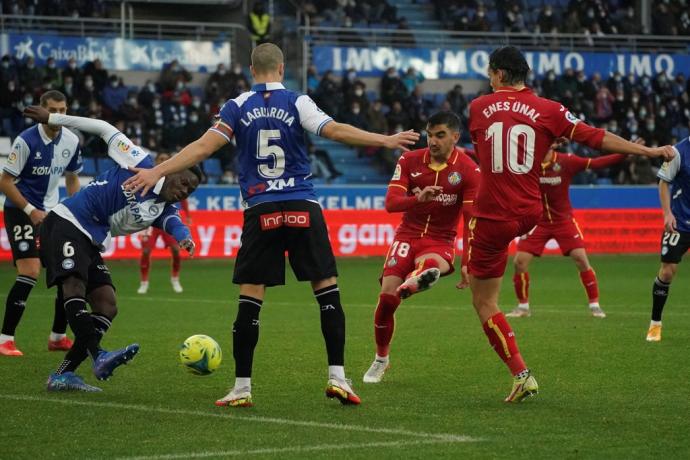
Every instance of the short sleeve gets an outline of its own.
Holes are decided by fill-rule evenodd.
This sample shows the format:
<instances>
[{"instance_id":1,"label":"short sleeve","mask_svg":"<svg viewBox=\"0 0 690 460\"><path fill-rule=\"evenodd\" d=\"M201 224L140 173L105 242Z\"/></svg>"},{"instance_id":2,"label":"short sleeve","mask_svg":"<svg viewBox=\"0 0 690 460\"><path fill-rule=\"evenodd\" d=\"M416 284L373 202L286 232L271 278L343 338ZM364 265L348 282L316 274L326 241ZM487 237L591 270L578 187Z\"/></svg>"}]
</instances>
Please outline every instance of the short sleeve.
<instances>
[{"instance_id":1,"label":"short sleeve","mask_svg":"<svg viewBox=\"0 0 690 460\"><path fill-rule=\"evenodd\" d=\"M554 137L567 137L568 139L572 139L576 125L582 121L570 112L566 107L560 104L550 101L549 107L550 109L550 114L546 128L552 133Z\"/></svg>"},{"instance_id":2,"label":"short sleeve","mask_svg":"<svg viewBox=\"0 0 690 460\"><path fill-rule=\"evenodd\" d=\"M470 159L466 173L465 174L465 179L462 191L462 198L463 204L473 204L476 199L481 177L480 169L479 166L469 164L474 162Z\"/></svg>"},{"instance_id":3,"label":"short sleeve","mask_svg":"<svg viewBox=\"0 0 690 460\"><path fill-rule=\"evenodd\" d=\"M112 136L108 142L108 155L114 160L123 168L126 169L138 166L144 159L148 158L148 154L140 147L136 146L127 136L120 132L118 132Z\"/></svg>"},{"instance_id":4,"label":"short sleeve","mask_svg":"<svg viewBox=\"0 0 690 460\"><path fill-rule=\"evenodd\" d=\"M71 172L76 174L80 172L83 168L83 163L82 156L81 147L77 145L75 152L71 160L66 169L66 171Z\"/></svg>"},{"instance_id":5,"label":"short sleeve","mask_svg":"<svg viewBox=\"0 0 690 460\"><path fill-rule=\"evenodd\" d=\"M209 130L215 132L225 138L228 143L230 142L235 132L237 123L241 117L239 107L235 100L227 100L221 108L212 126ZM243 96L250 93L244 93Z\"/></svg>"},{"instance_id":6,"label":"short sleeve","mask_svg":"<svg viewBox=\"0 0 690 460\"><path fill-rule=\"evenodd\" d=\"M681 156L677 150L676 154L672 160L663 163L657 174L658 178L667 182L672 182L675 178L679 171L682 163Z\"/></svg>"},{"instance_id":7,"label":"short sleeve","mask_svg":"<svg viewBox=\"0 0 690 460\"><path fill-rule=\"evenodd\" d=\"M15 177L19 176L27 162L30 154L30 149L27 143L22 137L18 136L12 146L10 154L6 160L3 169L6 172Z\"/></svg>"},{"instance_id":8,"label":"short sleeve","mask_svg":"<svg viewBox=\"0 0 690 460\"><path fill-rule=\"evenodd\" d=\"M295 105L299 114L301 125L305 130L315 135L319 135L323 127L329 122L333 120L330 116L323 112L309 96L305 95L301 95L296 100Z\"/></svg>"},{"instance_id":9,"label":"short sleeve","mask_svg":"<svg viewBox=\"0 0 690 460\"><path fill-rule=\"evenodd\" d=\"M394 173L389 183L389 187L398 187L408 191L409 185L409 168L407 165L407 161L403 154L399 159L394 171Z\"/></svg>"}]
</instances>

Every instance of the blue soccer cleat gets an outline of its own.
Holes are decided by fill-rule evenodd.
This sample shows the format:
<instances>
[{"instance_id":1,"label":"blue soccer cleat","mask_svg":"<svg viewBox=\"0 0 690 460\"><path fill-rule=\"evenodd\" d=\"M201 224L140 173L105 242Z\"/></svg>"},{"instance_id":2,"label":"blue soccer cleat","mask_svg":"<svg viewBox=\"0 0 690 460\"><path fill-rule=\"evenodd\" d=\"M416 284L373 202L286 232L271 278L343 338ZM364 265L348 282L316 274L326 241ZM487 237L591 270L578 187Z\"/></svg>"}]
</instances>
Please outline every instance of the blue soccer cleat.
<instances>
[{"instance_id":1,"label":"blue soccer cleat","mask_svg":"<svg viewBox=\"0 0 690 460\"><path fill-rule=\"evenodd\" d=\"M81 377L72 372L66 372L60 375L54 374L50 375L47 382L47 391L52 392L83 391L81 392L101 392L102 389L85 383Z\"/></svg>"},{"instance_id":2,"label":"blue soccer cleat","mask_svg":"<svg viewBox=\"0 0 690 460\"><path fill-rule=\"evenodd\" d=\"M110 352L104 351L100 352L94 361L93 368L93 372L98 380L106 380L112 375L114 370L121 365L126 363L132 359L139 351L139 344L132 344L122 349Z\"/></svg>"}]
</instances>

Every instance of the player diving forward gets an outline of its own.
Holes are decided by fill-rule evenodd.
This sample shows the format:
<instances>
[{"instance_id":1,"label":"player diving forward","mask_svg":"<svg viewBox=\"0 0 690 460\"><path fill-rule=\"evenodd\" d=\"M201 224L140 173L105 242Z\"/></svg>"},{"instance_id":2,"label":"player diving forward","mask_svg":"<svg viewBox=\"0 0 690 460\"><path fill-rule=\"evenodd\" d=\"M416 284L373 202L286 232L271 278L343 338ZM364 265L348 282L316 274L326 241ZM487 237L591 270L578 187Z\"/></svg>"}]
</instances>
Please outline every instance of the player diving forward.
<instances>
[{"instance_id":1,"label":"player diving forward","mask_svg":"<svg viewBox=\"0 0 690 460\"><path fill-rule=\"evenodd\" d=\"M429 118L427 125L428 148L407 152L400 157L386 195L385 205L388 212L403 212L402 221L397 230L384 264L378 303L375 313L374 327L377 355L362 380L367 383L379 383L389 365L389 350L395 327L395 312L402 299L429 288L442 276L451 274L454 270L455 240L461 211L465 227L463 233L463 249L467 248L467 226L480 177L479 168L463 149L456 146L460 136L460 120L453 112L439 112ZM467 286L467 251L463 250L461 267L462 287Z\"/></svg>"},{"instance_id":2,"label":"player diving forward","mask_svg":"<svg viewBox=\"0 0 690 460\"><path fill-rule=\"evenodd\" d=\"M101 391L96 387L87 384L74 372L89 355L93 361L93 372L98 380L108 379L116 367L132 359L140 347L135 343L112 353L100 348L100 341L109 328L117 312L115 292L109 271L100 254L108 237L135 233L152 225L162 229L174 236L181 246L192 254L194 246L189 230L182 222L176 208L172 204L184 199L198 186L201 175L199 168L190 169L160 179L149 193L138 195L125 190L121 184L133 174L127 168L138 166L148 168L153 167L153 162L146 152L134 144L113 126L101 120L50 113L43 108L31 106L23 114L41 123L66 126L100 136L108 145L108 154L119 164L100 175L85 188L53 209L44 220L41 229L41 258L46 268L46 279L48 287L56 285L61 289L69 324L75 336L74 344L54 374L50 375L47 384L48 391ZM93 313L87 313L87 301Z\"/></svg>"},{"instance_id":3,"label":"player diving forward","mask_svg":"<svg viewBox=\"0 0 690 460\"><path fill-rule=\"evenodd\" d=\"M584 237L573 214L573 210L569 195L569 189L573 176L584 170L606 168L621 162L626 156L618 154L607 155L595 158L585 158L570 154L557 153L552 147L542 163L539 180L543 206L543 214L537 226L519 240L514 261L515 273L513 279L514 287L519 304L515 309L504 316L509 317L527 317L531 315L528 298L530 281L528 267L533 257L540 257L547 242L552 238L556 240L563 255L571 257L577 267L581 281L588 297L590 313L596 318L605 318L607 314L600 308L598 284L595 272L590 265L585 248Z\"/></svg>"}]
</instances>

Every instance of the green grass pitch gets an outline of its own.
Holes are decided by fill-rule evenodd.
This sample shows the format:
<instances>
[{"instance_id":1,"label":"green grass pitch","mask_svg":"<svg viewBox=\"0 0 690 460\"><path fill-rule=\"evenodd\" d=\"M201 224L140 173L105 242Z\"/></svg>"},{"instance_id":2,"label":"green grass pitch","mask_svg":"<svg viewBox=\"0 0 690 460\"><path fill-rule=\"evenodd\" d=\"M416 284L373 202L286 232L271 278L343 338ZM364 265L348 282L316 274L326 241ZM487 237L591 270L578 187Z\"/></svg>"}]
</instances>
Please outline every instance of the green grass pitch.
<instances>
[{"instance_id":1,"label":"green grass pitch","mask_svg":"<svg viewBox=\"0 0 690 460\"><path fill-rule=\"evenodd\" d=\"M120 313L103 344L108 349L138 341L142 350L130 365L118 369L110 382L96 382L86 362L78 373L105 390L99 394L47 394L44 383L63 355L45 351L52 317L52 295L41 284L35 288L17 335L24 358L0 358L0 459L89 458L269 458L280 459L325 458L372 459L395 458L690 458L690 394L688 357L690 336L689 288L683 265L668 300L662 343L646 343L644 337L649 320L651 284L658 267L658 256L609 256L591 258L601 283L602 306L609 315L604 321L589 317L584 293L571 260L552 257L531 264L533 317L511 320L524 356L539 381L541 394L516 406L501 402L512 382L504 365L491 350L465 292L455 290L456 275L441 280L433 289L405 301L399 309L390 369L381 385L366 385L360 382L374 355L372 318L378 291L379 258L339 260L340 285L347 316L346 370L363 402L360 407L346 407L325 398L326 360L317 307L307 283L298 283L288 274L288 286L269 289L262 311L260 341L256 352L253 379L254 409L216 408L212 402L226 393L233 380L231 330L236 310L237 288L231 284L232 261L186 261L182 271L184 293L176 296L169 287L167 262L155 261L148 296L137 296L138 268L135 262L110 262L119 297ZM178 345L195 332L212 336L223 346L224 362L215 374L203 377L191 375L177 363ZM0 292L6 293L15 277L10 263L0 268ZM506 276L501 299L504 311L515 305L510 276Z\"/></svg>"}]
</instances>

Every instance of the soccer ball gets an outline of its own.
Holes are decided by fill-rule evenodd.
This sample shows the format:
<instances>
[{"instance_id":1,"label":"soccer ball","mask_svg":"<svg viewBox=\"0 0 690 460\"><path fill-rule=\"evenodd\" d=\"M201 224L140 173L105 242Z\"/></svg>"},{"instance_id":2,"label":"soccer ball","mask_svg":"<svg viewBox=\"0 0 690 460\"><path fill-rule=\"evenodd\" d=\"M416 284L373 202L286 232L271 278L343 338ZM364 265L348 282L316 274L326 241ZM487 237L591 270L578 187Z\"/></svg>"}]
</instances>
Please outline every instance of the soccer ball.
<instances>
[{"instance_id":1,"label":"soccer ball","mask_svg":"<svg viewBox=\"0 0 690 460\"><path fill-rule=\"evenodd\" d=\"M181 363L191 372L198 375L207 375L215 371L220 365L222 358L222 352L218 343L212 338L206 335L197 334L186 339L180 348L179 355Z\"/></svg>"}]
</instances>

